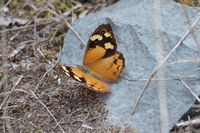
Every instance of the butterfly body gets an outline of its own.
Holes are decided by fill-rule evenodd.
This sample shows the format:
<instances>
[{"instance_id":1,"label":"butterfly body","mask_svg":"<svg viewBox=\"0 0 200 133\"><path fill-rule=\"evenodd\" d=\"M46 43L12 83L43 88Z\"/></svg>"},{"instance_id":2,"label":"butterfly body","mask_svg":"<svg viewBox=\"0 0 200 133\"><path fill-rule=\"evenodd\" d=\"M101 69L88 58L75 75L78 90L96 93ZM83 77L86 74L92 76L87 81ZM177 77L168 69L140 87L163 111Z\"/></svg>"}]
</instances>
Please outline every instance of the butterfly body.
<instances>
[{"instance_id":1,"label":"butterfly body","mask_svg":"<svg viewBox=\"0 0 200 133\"><path fill-rule=\"evenodd\" d=\"M83 60L83 66L73 67L66 66L62 66L62 68L67 76L71 77L76 80L88 86L91 90L103 93L104 92L109 92L111 89L108 85L101 81L114 82L118 79L118 78L120 74L125 66L125 60L123 56L123 54L118 51L117 50L117 45L110 24L102 24L93 32L89 39L88 44L86 48L85 53Z\"/></svg>"}]
</instances>

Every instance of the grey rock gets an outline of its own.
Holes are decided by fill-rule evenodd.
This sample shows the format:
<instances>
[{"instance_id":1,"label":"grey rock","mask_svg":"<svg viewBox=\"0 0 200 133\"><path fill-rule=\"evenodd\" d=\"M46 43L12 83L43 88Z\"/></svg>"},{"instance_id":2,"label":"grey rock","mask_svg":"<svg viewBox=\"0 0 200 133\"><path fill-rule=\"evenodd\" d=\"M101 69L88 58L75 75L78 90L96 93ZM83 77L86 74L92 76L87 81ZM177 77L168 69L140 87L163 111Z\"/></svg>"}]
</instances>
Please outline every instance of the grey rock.
<instances>
[{"instance_id":1,"label":"grey rock","mask_svg":"<svg viewBox=\"0 0 200 133\"><path fill-rule=\"evenodd\" d=\"M178 80L167 80L163 82L166 90L167 121L166 119L161 125L159 92L160 86L160 82L156 81L151 82L140 103L134 115L131 115L132 107L137 97L140 93L146 83L138 80L143 79L147 79L157 63L162 57L158 55L166 56L181 38L188 29L189 25L184 13L183 7L175 2L167 0L160 1L160 5L153 0L121 0L115 4L96 13L77 21L73 25L74 29L79 32L81 36L86 43L90 35L101 23L111 23L118 45L118 50L122 52L126 60L126 66L122 74L122 75L131 79L136 79L139 81L128 81L122 77L117 83L109 84L112 88L112 92L109 94L103 97L109 111L107 118L108 122L124 127L129 126L133 127L141 133L161 133L167 133L179 119L191 106L195 99ZM197 45L190 34L170 57L167 62L157 74L155 78L159 79L163 74L166 79L177 77L177 75L188 78L184 78L184 80L195 92L198 96L200 93L200 83L198 78L200 77L200 65L199 61L186 63L178 61L190 60L196 58L200 58L200 54L197 49ZM62 53L61 62L73 66L78 64L82 64L82 60L85 48L81 49L82 43L71 30L65 35L65 44ZM185 7L191 21L194 22L199 12L198 8ZM200 37L200 25L198 22L195 27L195 31L198 41ZM160 46L164 51L159 50ZM196 78L189 78L190 77L198 77Z\"/></svg>"}]
</instances>

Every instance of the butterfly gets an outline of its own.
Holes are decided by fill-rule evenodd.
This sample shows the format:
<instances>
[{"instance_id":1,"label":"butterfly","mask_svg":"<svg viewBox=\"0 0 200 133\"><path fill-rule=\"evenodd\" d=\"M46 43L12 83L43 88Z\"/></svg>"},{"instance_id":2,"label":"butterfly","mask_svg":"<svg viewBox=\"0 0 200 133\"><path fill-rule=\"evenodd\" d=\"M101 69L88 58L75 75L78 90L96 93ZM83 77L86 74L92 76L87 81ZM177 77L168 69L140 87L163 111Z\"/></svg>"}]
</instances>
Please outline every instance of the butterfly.
<instances>
[{"instance_id":1,"label":"butterfly","mask_svg":"<svg viewBox=\"0 0 200 133\"><path fill-rule=\"evenodd\" d=\"M101 24L92 34L89 38L83 59L83 66L72 67L70 66L62 65L62 68L67 76L71 77L77 81L83 83L90 89L94 91L102 93L107 92L109 92L111 89L107 84L102 81L113 82L114 82L118 79L120 74L125 66L125 60L123 56L123 54L118 51L117 50L117 44L110 24Z\"/></svg>"}]
</instances>

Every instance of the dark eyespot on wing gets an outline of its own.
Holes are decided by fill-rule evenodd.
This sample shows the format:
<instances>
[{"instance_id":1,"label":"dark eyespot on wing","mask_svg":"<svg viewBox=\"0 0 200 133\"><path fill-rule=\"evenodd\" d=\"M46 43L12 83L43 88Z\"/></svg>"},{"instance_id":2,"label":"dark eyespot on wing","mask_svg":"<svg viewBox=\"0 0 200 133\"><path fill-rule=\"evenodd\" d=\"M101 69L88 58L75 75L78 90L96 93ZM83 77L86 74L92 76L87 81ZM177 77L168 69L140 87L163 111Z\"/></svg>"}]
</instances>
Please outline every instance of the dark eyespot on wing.
<instances>
[{"instance_id":1,"label":"dark eyespot on wing","mask_svg":"<svg viewBox=\"0 0 200 133\"><path fill-rule=\"evenodd\" d=\"M105 49L105 53L103 54L102 55L100 58L105 58L113 55L114 54L115 54L117 47L116 41L110 24L103 24L101 25L93 32L88 41L88 44L86 49L85 52L84 60L87 60L87 51L91 51L93 49L97 49L95 48L100 47L104 49ZM94 59L98 60L98 58L94 57Z\"/></svg>"}]
</instances>

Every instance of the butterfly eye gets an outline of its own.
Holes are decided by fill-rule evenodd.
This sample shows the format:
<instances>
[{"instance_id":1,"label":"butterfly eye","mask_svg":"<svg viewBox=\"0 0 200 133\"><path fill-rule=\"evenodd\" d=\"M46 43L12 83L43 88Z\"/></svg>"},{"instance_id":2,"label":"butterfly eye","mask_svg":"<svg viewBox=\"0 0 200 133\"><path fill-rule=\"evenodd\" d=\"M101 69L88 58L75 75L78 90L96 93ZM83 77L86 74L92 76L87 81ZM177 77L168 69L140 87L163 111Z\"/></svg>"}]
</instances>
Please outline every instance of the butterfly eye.
<instances>
[{"instance_id":1,"label":"butterfly eye","mask_svg":"<svg viewBox=\"0 0 200 133\"><path fill-rule=\"evenodd\" d=\"M100 34L103 35L105 34L105 30L101 30Z\"/></svg>"}]
</instances>

